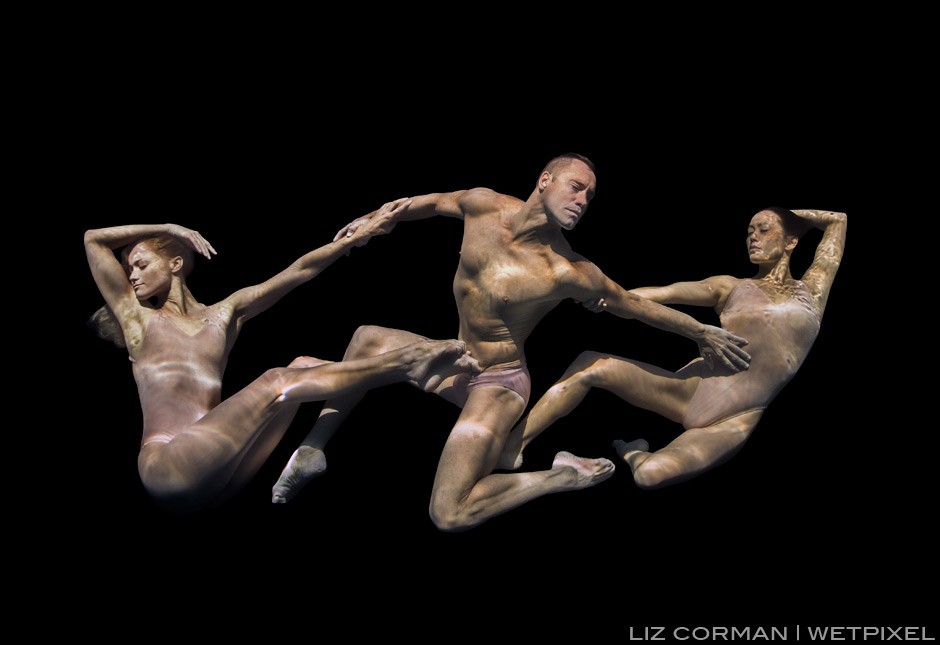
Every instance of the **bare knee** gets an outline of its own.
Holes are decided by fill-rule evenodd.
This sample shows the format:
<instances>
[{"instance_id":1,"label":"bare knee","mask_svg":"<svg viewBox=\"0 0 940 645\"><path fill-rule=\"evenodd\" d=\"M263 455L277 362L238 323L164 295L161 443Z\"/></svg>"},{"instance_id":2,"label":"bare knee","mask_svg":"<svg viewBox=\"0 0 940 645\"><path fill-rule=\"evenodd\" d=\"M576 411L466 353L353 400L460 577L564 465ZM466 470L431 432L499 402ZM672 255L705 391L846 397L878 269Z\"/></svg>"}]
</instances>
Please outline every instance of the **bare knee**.
<instances>
[{"instance_id":1,"label":"bare knee","mask_svg":"<svg viewBox=\"0 0 940 645\"><path fill-rule=\"evenodd\" d=\"M478 512L474 512L474 506L470 500L471 489L467 489L464 496L460 498L458 491L464 488L451 482L439 488L436 482L431 498L429 509L429 513L431 520L438 529L445 532L457 532L469 529L479 524L481 520L477 519Z\"/></svg>"},{"instance_id":2,"label":"bare knee","mask_svg":"<svg viewBox=\"0 0 940 645\"><path fill-rule=\"evenodd\" d=\"M384 347L386 340L385 328L372 325L364 325L357 328L352 337L346 351L344 359L365 357L377 355L385 351Z\"/></svg>"},{"instance_id":3,"label":"bare knee","mask_svg":"<svg viewBox=\"0 0 940 645\"><path fill-rule=\"evenodd\" d=\"M298 356L291 361L288 366L290 368L310 368L330 363L330 361L328 361L309 356Z\"/></svg>"},{"instance_id":4,"label":"bare knee","mask_svg":"<svg viewBox=\"0 0 940 645\"><path fill-rule=\"evenodd\" d=\"M571 369L576 371L568 380L574 383L581 384L591 387L603 386L607 381L607 376L609 371L608 366L611 359L607 354L591 351L585 351L578 356L572 365Z\"/></svg>"},{"instance_id":5,"label":"bare knee","mask_svg":"<svg viewBox=\"0 0 940 645\"><path fill-rule=\"evenodd\" d=\"M272 405L281 402L290 384L290 368L273 368L268 370L256 381L266 392L265 397L271 406Z\"/></svg>"},{"instance_id":6,"label":"bare knee","mask_svg":"<svg viewBox=\"0 0 940 645\"><path fill-rule=\"evenodd\" d=\"M673 480L675 474L664 464L658 459L651 457L645 461L634 470L634 478L635 482L639 488L647 490L655 489L665 486Z\"/></svg>"},{"instance_id":7,"label":"bare knee","mask_svg":"<svg viewBox=\"0 0 940 645\"><path fill-rule=\"evenodd\" d=\"M639 487L645 489L655 489L682 482L701 474L719 463L724 459L716 459L714 454L708 452L707 446L693 443L678 449L666 449L652 455L634 469L634 480Z\"/></svg>"},{"instance_id":8,"label":"bare knee","mask_svg":"<svg viewBox=\"0 0 940 645\"><path fill-rule=\"evenodd\" d=\"M466 530L473 527L478 523L471 520L466 514L462 512L459 504L444 501L433 497L429 509L429 513L431 520L438 529L444 532L457 532Z\"/></svg>"},{"instance_id":9,"label":"bare knee","mask_svg":"<svg viewBox=\"0 0 940 645\"><path fill-rule=\"evenodd\" d=\"M205 508L210 503L203 482L184 477L170 460L162 458L159 454L142 455L138 460L138 469L144 488L157 505L169 512L180 515L192 514Z\"/></svg>"}]
</instances>

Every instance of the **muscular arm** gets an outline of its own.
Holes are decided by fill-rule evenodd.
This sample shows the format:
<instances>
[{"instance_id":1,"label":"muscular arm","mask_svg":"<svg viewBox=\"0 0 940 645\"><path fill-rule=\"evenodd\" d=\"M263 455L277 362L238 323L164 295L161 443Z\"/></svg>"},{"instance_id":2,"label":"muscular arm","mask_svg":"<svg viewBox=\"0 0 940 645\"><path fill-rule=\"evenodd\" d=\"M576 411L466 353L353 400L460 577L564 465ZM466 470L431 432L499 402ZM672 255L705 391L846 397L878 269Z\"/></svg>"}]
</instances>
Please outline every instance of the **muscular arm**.
<instances>
[{"instance_id":1,"label":"muscular arm","mask_svg":"<svg viewBox=\"0 0 940 645\"><path fill-rule=\"evenodd\" d=\"M718 327L702 324L690 316L625 290L605 275L593 264L585 261L575 263L575 273L565 287L568 291L566 295L580 301L587 301L602 298L606 301L606 310L622 318L635 319L657 328L676 333L693 340L698 344L703 355L710 362L715 356L729 368L738 371L747 368L751 357L739 346L746 344L746 340L736 336Z\"/></svg>"},{"instance_id":2,"label":"muscular arm","mask_svg":"<svg viewBox=\"0 0 940 645\"><path fill-rule=\"evenodd\" d=\"M430 218L436 216L442 216L463 219L464 213L461 202L471 190L462 190L448 193L434 193L411 198L411 205L396 216L396 221L410 221Z\"/></svg>"},{"instance_id":3,"label":"muscular arm","mask_svg":"<svg viewBox=\"0 0 940 645\"><path fill-rule=\"evenodd\" d=\"M410 204L395 215L393 222L410 221L430 218L436 216L441 216L462 219L466 216L492 208L496 201L502 196L492 190L484 188L471 189L445 193L433 193L410 198ZM334 238L334 242L342 237L354 234L356 230L377 215L375 211L355 220L341 229Z\"/></svg>"},{"instance_id":4,"label":"muscular arm","mask_svg":"<svg viewBox=\"0 0 940 645\"><path fill-rule=\"evenodd\" d=\"M124 268L114 255L114 250L127 245L140 238L165 234L178 237L195 250L208 258L216 251L198 232L173 224L148 224L146 225L130 225L88 230L84 235L84 244L90 269L100 292L123 329L130 320L135 319L140 306Z\"/></svg>"},{"instance_id":5,"label":"muscular arm","mask_svg":"<svg viewBox=\"0 0 940 645\"><path fill-rule=\"evenodd\" d=\"M832 284L839 267L844 250L847 227L847 214L838 212L811 210L793 210L795 214L823 231L822 239L817 247L813 262L801 279L812 294L820 316L823 314Z\"/></svg>"},{"instance_id":6,"label":"muscular arm","mask_svg":"<svg viewBox=\"0 0 940 645\"><path fill-rule=\"evenodd\" d=\"M244 288L231 295L227 300L232 305L235 317L240 324L266 310L295 288L311 280L338 259L349 252L353 247L365 245L372 236L388 233L394 226L394 217L410 203L406 198L387 203L373 213L369 220L348 235L344 235L335 240L304 255L285 269L263 283Z\"/></svg>"}]
</instances>

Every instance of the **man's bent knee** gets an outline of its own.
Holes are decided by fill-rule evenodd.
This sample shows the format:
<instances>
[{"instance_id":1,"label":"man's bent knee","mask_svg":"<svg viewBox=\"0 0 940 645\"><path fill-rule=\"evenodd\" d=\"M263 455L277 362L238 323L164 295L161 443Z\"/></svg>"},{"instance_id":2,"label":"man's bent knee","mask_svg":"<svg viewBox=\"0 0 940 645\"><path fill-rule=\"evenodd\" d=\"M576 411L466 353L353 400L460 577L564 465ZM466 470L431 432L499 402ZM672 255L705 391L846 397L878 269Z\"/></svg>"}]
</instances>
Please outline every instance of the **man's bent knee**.
<instances>
[{"instance_id":1,"label":"man's bent knee","mask_svg":"<svg viewBox=\"0 0 940 645\"><path fill-rule=\"evenodd\" d=\"M432 501L429 508L429 513L431 520L438 529L444 532L457 532L469 529L478 523L472 521L464 513L460 512L459 506L446 503Z\"/></svg>"},{"instance_id":2,"label":"man's bent knee","mask_svg":"<svg viewBox=\"0 0 940 645\"><path fill-rule=\"evenodd\" d=\"M372 356L383 353L386 339L386 330L382 327L371 325L364 325L357 328L353 335L347 348L345 359Z\"/></svg>"}]
</instances>

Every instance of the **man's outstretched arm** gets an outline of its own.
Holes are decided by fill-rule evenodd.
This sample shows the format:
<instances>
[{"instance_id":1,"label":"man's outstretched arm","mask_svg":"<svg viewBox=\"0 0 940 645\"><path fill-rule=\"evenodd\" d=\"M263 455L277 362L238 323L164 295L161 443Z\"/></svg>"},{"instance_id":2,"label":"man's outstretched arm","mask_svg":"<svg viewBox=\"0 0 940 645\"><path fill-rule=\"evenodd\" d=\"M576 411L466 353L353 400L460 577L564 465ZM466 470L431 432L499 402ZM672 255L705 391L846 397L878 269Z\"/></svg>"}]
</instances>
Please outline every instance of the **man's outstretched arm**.
<instances>
[{"instance_id":1,"label":"man's outstretched arm","mask_svg":"<svg viewBox=\"0 0 940 645\"><path fill-rule=\"evenodd\" d=\"M433 193L410 198L410 205L394 216L394 223L424 219L440 216L462 219L467 215L490 208L501 195L484 187L445 193ZM351 236L364 223L370 220L378 211L373 212L358 218L341 229L334 238L334 242L344 236Z\"/></svg>"},{"instance_id":2,"label":"man's outstretched arm","mask_svg":"<svg viewBox=\"0 0 940 645\"><path fill-rule=\"evenodd\" d=\"M575 273L563 284L567 296L582 302L604 300L606 310L624 319L635 319L660 329L678 334L695 341L699 346L701 354L712 367L715 358L735 372L749 368L750 356L740 347L747 344L746 340L718 327L703 324L688 315L629 292L610 279L594 264L585 260L575 263Z\"/></svg>"}]
</instances>

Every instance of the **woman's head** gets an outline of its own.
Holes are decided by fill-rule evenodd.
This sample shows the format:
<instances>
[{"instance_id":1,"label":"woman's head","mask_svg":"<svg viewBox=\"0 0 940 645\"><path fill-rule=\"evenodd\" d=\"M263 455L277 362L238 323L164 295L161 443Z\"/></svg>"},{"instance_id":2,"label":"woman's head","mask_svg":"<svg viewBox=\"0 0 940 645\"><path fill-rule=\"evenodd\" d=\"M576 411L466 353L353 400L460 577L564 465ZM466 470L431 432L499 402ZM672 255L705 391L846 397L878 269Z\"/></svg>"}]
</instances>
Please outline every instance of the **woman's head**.
<instances>
[{"instance_id":1,"label":"woman's head","mask_svg":"<svg viewBox=\"0 0 940 645\"><path fill-rule=\"evenodd\" d=\"M130 282L138 299L143 300L168 293L174 276L184 280L191 272L194 262L194 255L192 250L177 239L166 235L160 235L140 239L126 246L122 253L123 262ZM104 339L112 342L119 347L126 347L126 342L121 328L111 309L104 305L89 319L88 324Z\"/></svg>"},{"instance_id":2,"label":"woman's head","mask_svg":"<svg viewBox=\"0 0 940 645\"><path fill-rule=\"evenodd\" d=\"M806 230L806 226L802 220L789 210L777 207L770 207L758 212L752 218L748 227L748 234L746 240L749 256L752 263L757 264L775 264L785 255L789 256L797 245L799 239Z\"/></svg>"},{"instance_id":3,"label":"woman's head","mask_svg":"<svg viewBox=\"0 0 940 645\"><path fill-rule=\"evenodd\" d=\"M129 280L139 301L165 294L169 291L174 276L185 280L194 265L194 252L178 239L167 235L160 235L141 239L125 247L122 255Z\"/></svg>"}]
</instances>

